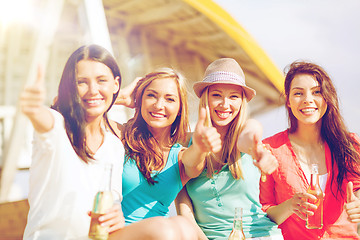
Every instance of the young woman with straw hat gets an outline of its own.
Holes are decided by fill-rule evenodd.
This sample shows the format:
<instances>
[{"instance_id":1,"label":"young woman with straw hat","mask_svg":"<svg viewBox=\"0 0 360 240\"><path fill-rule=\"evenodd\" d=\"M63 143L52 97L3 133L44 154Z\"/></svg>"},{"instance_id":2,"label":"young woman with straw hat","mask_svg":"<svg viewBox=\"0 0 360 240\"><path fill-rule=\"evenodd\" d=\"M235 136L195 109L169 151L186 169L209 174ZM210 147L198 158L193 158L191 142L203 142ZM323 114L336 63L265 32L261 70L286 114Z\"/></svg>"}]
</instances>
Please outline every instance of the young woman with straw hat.
<instances>
[{"instance_id":1,"label":"young woman with straw hat","mask_svg":"<svg viewBox=\"0 0 360 240\"><path fill-rule=\"evenodd\" d=\"M273 239L282 239L282 235L276 224L271 221L261 209L259 201L259 183L261 172L268 174L272 173L278 166L275 158L260 144L258 139L254 139L253 147L254 159L249 155L239 151L240 141L239 137L245 125L252 124L247 118L247 103L256 95L256 91L246 85L244 73L239 65L233 58L222 58L213 62L207 67L203 80L194 84L193 88L196 94L200 99L200 107L206 109L207 115L205 125L215 127L220 134L223 145L219 153L211 154L206 157L206 166L203 172L196 178L189 181L177 197L176 204L178 213L187 217L197 226L199 239L226 239L232 230L235 207L243 207L243 228L246 238Z\"/></svg>"}]
</instances>

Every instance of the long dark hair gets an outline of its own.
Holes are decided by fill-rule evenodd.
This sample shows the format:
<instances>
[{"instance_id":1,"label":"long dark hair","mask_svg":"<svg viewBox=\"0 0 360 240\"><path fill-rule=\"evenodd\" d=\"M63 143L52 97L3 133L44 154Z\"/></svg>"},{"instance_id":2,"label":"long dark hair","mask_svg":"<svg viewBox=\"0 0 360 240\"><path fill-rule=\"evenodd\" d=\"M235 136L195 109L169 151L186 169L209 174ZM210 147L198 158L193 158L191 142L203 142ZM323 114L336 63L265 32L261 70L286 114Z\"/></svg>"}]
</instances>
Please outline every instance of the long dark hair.
<instances>
[{"instance_id":1,"label":"long dark hair","mask_svg":"<svg viewBox=\"0 0 360 240\"><path fill-rule=\"evenodd\" d=\"M85 112L81 104L81 100L78 93L77 86L77 63L82 60L93 60L104 64L109 67L114 77L114 78L119 77L119 86L121 83L121 77L119 68L113 56L103 47L96 45L86 45L79 48L71 54L65 65L59 86L57 99L52 108L58 111L63 115L65 122L65 127L67 134L74 149L78 156L86 163L93 160L93 154L86 148L85 123L86 123ZM115 101L119 92L118 90L113 96L112 102L106 112L109 110ZM109 128L115 133L111 127L106 113L104 115L105 121Z\"/></svg>"},{"instance_id":2,"label":"long dark hair","mask_svg":"<svg viewBox=\"0 0 360 240\"><path fill-rule=\"evenodd\" d=\"M296 61L289 66L285 79L285 84L284 84L287 103L289 100L289 94L292 81L296 75L303 74L311 75L316 79L320 86L322 95L327 104L327 109L322 119L321 130L321 137L327 142L332 154L332 165L337 167L339 172L337 176L333 175L331 179L331 183L337 182L337 192L343 193L343 189L341 187L344 180L349 174L355 177L360 177L359 169L360 159L359 153L357 151L359 148L359 143L352 137L348 130L340 113L338 99L336 90L329 76L323 68L313 63L301 61ZM299 123L288 105L287 109L290 127L288 132L292 133L296 131Z\"/></svg>"},{"instance_id":3,"label":"long dark hair","mask_svg":"<svg viewBox=\"0 0 360 240\"><path fill-rule=\"evenodd\" d=\"M154 80L158 79L169 78L174 79L177 85L180 99L180 106L179 113L175 120L171 126L171 134L170 139L172 145L178 142L184 142L186 138L186 133L189 129L187 98L185 84L183 77L178 73L171 69L167 68L163 68L148 74L146 76L139 80L133 94L135 101L135 112L134 117L129 120L124 126L124 144L127 157L134 160L136 163L138 168L149 184L153 184L157 182L151 177L151 173L155 170L160 170L164 166L165 160L160 149L159 143L157 141L149 130L146 123L141 114L141 108L142 98L145 90Z\"/></svg>"}]
</instances>

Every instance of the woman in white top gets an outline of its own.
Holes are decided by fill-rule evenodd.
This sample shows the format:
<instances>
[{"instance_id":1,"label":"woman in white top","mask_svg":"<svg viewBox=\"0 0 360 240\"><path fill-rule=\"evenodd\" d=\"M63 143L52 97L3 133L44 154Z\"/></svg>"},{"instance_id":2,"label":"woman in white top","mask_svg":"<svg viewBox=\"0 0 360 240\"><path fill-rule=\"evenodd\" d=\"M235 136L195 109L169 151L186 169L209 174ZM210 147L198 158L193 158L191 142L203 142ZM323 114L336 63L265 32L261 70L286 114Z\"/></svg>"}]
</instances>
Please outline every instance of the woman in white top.
<instances>
[{"instance_id":1,"label":"woman in white top","mask_svg":"<svg viewBox=\"0 0 360 240\"><path fill-rule=\"evenodd\" d=\"M44 97L45 93L42 74L40 70L36 82L24 90L20 99L21 110L30 120L35 130L32 162L30 170L30 186L29 199L30 209L23 239L87 239L90 223L88 213L92 208L94 197L99 188L99 177L101 179L103 162L113 164L112 190L118 193L118 197L121 202L121 179L124 153L124 149L119 137L121 133L121 125L107 118L107 113L116 99L119 92L121 76L116 61L108 51L97 45L81 46L69 58L65 66L58 90L58 96L52 109L44 106ZM165 227L168 223L162 219L152 219L148 221L142 221L124 229L124 221L120 204L116 204L98 220L103 224L109 226L109 233L121 229L122 239L166 239L170 235L174 235L173 228ZM179 220L179 226L185 226L186 222Z\"/></svg>"}]
</instances>

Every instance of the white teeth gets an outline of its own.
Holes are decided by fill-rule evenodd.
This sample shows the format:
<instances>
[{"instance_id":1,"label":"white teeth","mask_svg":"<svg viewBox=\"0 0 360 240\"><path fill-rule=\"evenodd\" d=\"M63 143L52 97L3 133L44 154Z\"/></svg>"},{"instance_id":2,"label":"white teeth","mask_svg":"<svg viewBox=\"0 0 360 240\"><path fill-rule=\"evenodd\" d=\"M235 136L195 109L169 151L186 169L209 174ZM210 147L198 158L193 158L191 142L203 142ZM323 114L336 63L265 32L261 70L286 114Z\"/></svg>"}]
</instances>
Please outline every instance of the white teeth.
<instances>
[{"instance_id":1,"label":"white teeth","mask_svg":"<svg viewBox=\"0 0 360 240\"><path fill-rule=\"evenodd\" d=\"M229 117L230 113L231 112L217 112L217 115L221 118L225 118Z\"/></svg>"},{"instance_id":2,"label":"white teeth","mask_svg":"<svg viewBox=\"0 0 360 240\"><path fill-rule=\"evenodd\" d=\"M311 113L315 112L315 109L302 109L301 112L306 113Z\"/></svg>"},{"instance_id":3,"label":"white teeth","mask_svg":"<svg viewBox=\"0 0 360 240\"><path fill-rule=\"evenodd\" d=\"M86 100L87 103L92 104L96 104L100 102L102 100L95 99L97 100Z\"/></svg>"},{"instance_id":4,"label":"white teeth","mask_svg":"<svg viewBox=\"0 0 360 240\"><path fill-rule=\"evenodd\" d=\"M157 117L164 117L165 115L157 113L150 113L152 116Z\"/></svg>"}]
</instances>

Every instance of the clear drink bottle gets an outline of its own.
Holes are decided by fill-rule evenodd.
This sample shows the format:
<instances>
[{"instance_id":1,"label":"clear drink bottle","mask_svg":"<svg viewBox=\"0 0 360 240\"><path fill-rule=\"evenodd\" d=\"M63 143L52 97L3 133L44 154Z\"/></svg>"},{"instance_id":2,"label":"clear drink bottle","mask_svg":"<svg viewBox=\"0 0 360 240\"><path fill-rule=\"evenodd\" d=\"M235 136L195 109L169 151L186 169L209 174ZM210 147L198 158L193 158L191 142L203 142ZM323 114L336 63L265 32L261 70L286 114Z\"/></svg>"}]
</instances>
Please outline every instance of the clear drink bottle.
<instances>
[{"instance_id":1,"label":"clear drink bottle","mask_svg":"<svg viewBox=\"0 0 360 240\"><path fill-rule=\"evenodd\" d=\"M228 240L245 240L245 236L243 231L242 222L242 208L240 207L236 207L235 210L233 225L233 228L229 236Z\"/></svg>"},{"instance_id":2,"label":"clear drink bottle","mask_svg":"<svg viewBox=\"0 0 360 240\"><path fill-rule=\"evenodd\" d=\"M113 196L111 190L111 186L112 164L104 164L104 170L100 189L95 196L94 201L93 209L91 215L91 220L90 227L88 235L90 239L101 240L107 240L109 235L108 231L108 227L104 227L100 226L98 219L104 213L113 206L114 201Z\"/></svg>"},{"instance_id":3,"label":"clear drink bottle","mask_svg":"<svg viewBox=\"0 0 360 240\"><path fill-rule=\"evenodd\" d=\"M323 226L323 192L319 184L318 165L316 164L312 164L311 175L310 185L307 191L307 193L309 193L313 195L317 198L314 202L314 200L307 200L311 203L314 204L318 207L317 208L314 212L314 216L305 216L307 217L306 224L306 228L311 229L321 229Z\"/></svg>"}]
</instances>

